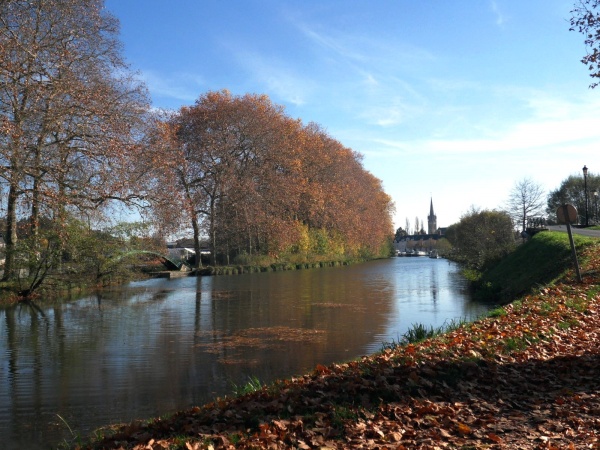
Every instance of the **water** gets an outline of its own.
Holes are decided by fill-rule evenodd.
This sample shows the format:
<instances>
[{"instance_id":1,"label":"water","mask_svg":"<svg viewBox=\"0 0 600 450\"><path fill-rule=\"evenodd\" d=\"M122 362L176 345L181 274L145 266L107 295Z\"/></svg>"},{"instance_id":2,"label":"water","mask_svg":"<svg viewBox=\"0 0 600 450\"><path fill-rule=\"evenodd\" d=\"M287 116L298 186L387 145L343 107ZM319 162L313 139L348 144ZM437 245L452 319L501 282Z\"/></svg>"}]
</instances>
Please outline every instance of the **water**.
<instances>
[{"instance_id":1,"label":"water","mask_svg":"<svg viewBox=\"0 0 600 450\"><path fill-rule=\"evenodd\" d=\"M473 319L484 313L489 306L472 302L456 265L442 259L416 258L395 258L346 267L215 277L146 280L78 299L50 304L40 303L39 308L23 305L0 310L0 441L2 448L47 448L72 438L72 432L86 435L102 425L152 417L207 402L218 396L231 394L234 385L243 386L253 375L264 383L310 371L317 365L344 361L380 350L383 342L398 340L415 322L438 327L454 319Z\"/></svg>"}]
</instances>

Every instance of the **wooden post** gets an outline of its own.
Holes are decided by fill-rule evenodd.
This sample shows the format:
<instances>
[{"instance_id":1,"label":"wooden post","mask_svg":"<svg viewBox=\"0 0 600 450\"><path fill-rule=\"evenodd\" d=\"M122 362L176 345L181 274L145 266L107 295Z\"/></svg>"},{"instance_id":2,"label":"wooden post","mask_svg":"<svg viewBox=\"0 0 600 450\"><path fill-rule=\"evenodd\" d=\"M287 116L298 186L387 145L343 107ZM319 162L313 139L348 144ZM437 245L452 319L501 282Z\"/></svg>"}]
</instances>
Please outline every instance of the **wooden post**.
<instances>
[{"instance_id":1,"label":"wooden post","mask_svg":"<svg viewBox=\"0 0 600 450\"><path fill-rule=\"evenodd\" d=\"M558 221L566 224L571 248L572 256L574 263L578 280L579 282L583 282L582 278L579 265L575 247L571 227L571 222L576 220L577 216L577 212L573 205L563 204L557 211L557 215Z\"/></svg>"}]
</instances>

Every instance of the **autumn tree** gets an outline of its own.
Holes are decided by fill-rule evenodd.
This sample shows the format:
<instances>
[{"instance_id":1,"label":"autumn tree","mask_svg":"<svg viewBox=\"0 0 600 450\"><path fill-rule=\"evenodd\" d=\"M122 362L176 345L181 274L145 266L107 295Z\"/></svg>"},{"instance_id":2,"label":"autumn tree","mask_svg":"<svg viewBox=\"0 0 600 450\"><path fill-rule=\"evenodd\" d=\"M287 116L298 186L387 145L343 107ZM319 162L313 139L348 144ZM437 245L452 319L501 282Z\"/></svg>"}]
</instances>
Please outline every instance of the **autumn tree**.
<instances>
[{"instance_id":1,"label":"autumn tree","mask_svg":"<svg viewBox=\"0 0 600 450\"><path fill-rule=\"evenodd\" d=\"M591 76L594 80L600 78L600 13L596 11L600 4L600 0L580 0L575 3L573 10L571 11L570 28L571 31L577 31L584 35L584 42L588 53L582 58L581 62L587 66ZM600 82L595 81L590 84L590 88L595 88Z\"/></svg>"},{"instance_id":2,"label":"autumn tree","mask_svg":"<svg viewBox=\"0 0 600 450\"><path fill-rule=\"evenodd\" d=\"M0 174L5 183L3 196L6 207L6 258L4 280L14 277L18 243L17 220L21 217L29 217L32 255L40 254L35 248L40 245L39 224L41 215L51 218L58 226L55 238L60 242L66 238L60 225L72 213L79 211L96 211L114 199L130 201L140 197L131 187L136 178L131 161L141 150L138 140L144 125L143 117L148 108L145 88L128 70L120 54L117 19L107 13L101 0L7 0L0 3Z\"/></svg>"},{"instance_id":3,"label":"autumn tree","mask_svg":"<svg viewBox=\"0 0 600 450\"><path fill-rule=\"evenodd\" d=\"M180 217L191 226L198 251L201 237L209 238L214 265L219 257L225 264L241 255L268 254L276 257L280 253L355 255L377 255L389 248L393 231L390 218L393 204L382 188L380 181L362 168L361 155L345 147L316 124L304 124L285 115L282 107L274 104L264 95L233 96L228 90L203 94L193 106L182 108L161 126L163 138L156 140L157 144L168 142L169 162L163 163L158 157L157 176L168 177L177 194L172 200L179 205Z\"/></svg>"},{"instance_id":4,"label":"autumn tree","mask_svg":"<svg viewBox=\"0 0 600 450\"><path fill-rule=\"evenodd\" d=\"M266 253L277 254L282 251L289 250L299 237L296 224L299 199L299 175L297 157L299 151L301 124L285 115L281 106L272 104L266 96L247 96L240 97L238 106L239 122L243 122L244 144L253 155L240 163L232 188L220 204L221 210L217 217L218 238L216 243L224 260L245 253L251 255L255 253Z\"/></svg>"},{"instance_id":5,"label":"autumn tree","mask_svg":"<svg viewBox=\"0 0 600 450\"><path fill-rule=\"evenodd\" d=\"M219 234L232 230L233 224L244 227L246 236L252 236L260 230L266 231L267 224L262 214L269 203L273 206L273 197L265 194L268 189L264 180L278 170L273 154L285 147L281 126L284 117L280 106L273 105L266 96L248 95L237 97L226 91L203 94L193 106L182 108L169 122L171 142L171 155L176 163L170 168L176 188L182 193L183 209L193 231L196 251L199 255L201 237L205 234L209 238L213 265L218 251ZM235 223L220 219L231 211L236 211Z\"/></svg>"},{"instance_id":6,"label":"autumn tree","mask_svg":"<svg viewBox=\"0 0 600 450\"><path fill-rule=\"evenodd\" d=\"M544 188L527 177L515 183L509 195L506 205L506 210L515 222L522 224L522 230L526 230L527 218L541 215L544 209L546 198Z\"/></svg>"},{"instance_id":7,"label":"autumn tree","mask_svg":"<svg viewBox=\"0 0 600 450\"><path fill-rule=\"evenodd\" d=\"M318 125L311 123L304 128L303 146L300 158L302 185L301 198L297 218L311 230L319 234L320 241L327 240L330 245L328 251L340 254L351 254L358 255L364 251L366 257L376 254L382 251L374 244L390 240L393 230L390 217L393 210L393 202L383 191L380 181L362 167L362 155L346 147L330 136Z\"/></svg>"}]
</instances>

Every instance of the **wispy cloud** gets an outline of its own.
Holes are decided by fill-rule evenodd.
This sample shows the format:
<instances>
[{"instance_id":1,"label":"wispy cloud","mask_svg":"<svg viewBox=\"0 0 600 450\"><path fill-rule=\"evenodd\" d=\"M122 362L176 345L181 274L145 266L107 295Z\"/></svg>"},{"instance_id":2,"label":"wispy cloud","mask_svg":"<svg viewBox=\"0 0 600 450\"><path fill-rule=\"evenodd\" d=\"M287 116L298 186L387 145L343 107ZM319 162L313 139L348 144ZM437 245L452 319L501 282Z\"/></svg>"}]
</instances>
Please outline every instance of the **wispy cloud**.
<instances>
[{"instance_id":1,"label":"wispy cloud","mask_svg":"<svg viewBox=\"0 0 600 450\"><path fill-rule=\"evenodd\" d=\"M313 48L324 53L325 57L350 65L360 72L364 72L366 67L374 67L386 72L407 71L435 61L436 57L428 50L385 36L374 38L371 34L354 33L344 30L328 29L324 31L317 26L299 22L295 24L299 31L315 45Z\"/></svg>"},{"instance_id":2,"label":"wispy cloud","mask_svg":"<svg viewBox=\"0 0 600 450\"><path fill-rule=\"evenodd\" d=\"M490 3L491 9L494 14L496 19L495 21L498 26L501 26L505 24L506 18L500 9L496 1L491 1Z\"/></svg>"},{"instance_id":3,"label":"wispy cloud","mask_svg":"<svg viewBox=\"0 0 600 450\"><path fill-rule=\"evenodd\" d=\"M400 155L418 154L444 158L461 158L475 155L479 158L486 156L498 158L518 158L522 155L539 152L547 158L568 158L576 154L585 154L594 151L600 141L600 100L592 101L574 101L570 102L566 99L548 97L544 99L532 99L526 103L532 104L531 115L525 120L516 122L493 135L485 134L448 139L426 139L418 138L410 140L387 138L372 139L373 147L381 149L380 155L394 157Z\"/></svg>"},{"instance_id":4,"label":"wispy cloud","mask_svg":"<svg viewBox=\"0 0 600 450\"><path fill-rule=\"evenodd\" d=\"M423 111L420 100L415 98L408 99L392 89L384 89L374 95L372 95L368 103L362 107L359 117L368 123L380 127L393 127L414 119L418 116L422 115Z\"/></svg>"},{"instance_id":5,"label":"wispy cloud","mask_svg":"<svg viewBox=\"0 0 600 450\"><path fill-rule=\"evenodd\" d=\"M161 96L184 102L193 102L202 92L206 85L205 80L198 75L185 73L171 73L167 75L153 71L141 71L141 78L144 80L153 96Z\"/></svg>"},{"instance_id":6,"label":"wispy cloud","mask_svg":"<svg viewBox=\"0 0 600 450\"><path fill-rule=\"evenodd\" d=\"M296 20L294 24L302 36L306 38L311 52L315 55L316 65L322 64L327 79L328 91L322 93L336 99L335 105L357 119L381 127L391 127L404 123L410 118L421 113L424 99L420 91L422 84L421 77L423 68L433 67L437 58L433 54L426 50L384 35L374 37L357 31L342 30L329 27L325 29L317 23ZM416 88L415 82L421 86Z\"/></svg>"},{"instance_id":7,"label":"wispy cloud","mask_svg":"<svg viewBox=\"0 0 600 450\"><path fill-rule=\"evenodd\" d=\"M336 36L332 33L319 32L303 23L297 24L299 30L308 38L322 48L326 49L340 57L353 61L364 62L368 59L365 54L357 50L357 48L351 43L356 41L355 37L347 34L343 36Z\"/></svg>"},{"instance_id":8,"label":"wispy cloud","mask_svg":"<svg viewBox=\"0 0 600 450\"><path fill-rule=\"evenodd\" d=\"M283 101L299 106L304 105L314 89L313 81L299 73L295 68L286 62L273 57L268 58L260 53L255 51L243 50L245 51L236 50L234 53L239 65L252 76L257 83L264 85L267 91Z\"/></svg>"}]
</instances>

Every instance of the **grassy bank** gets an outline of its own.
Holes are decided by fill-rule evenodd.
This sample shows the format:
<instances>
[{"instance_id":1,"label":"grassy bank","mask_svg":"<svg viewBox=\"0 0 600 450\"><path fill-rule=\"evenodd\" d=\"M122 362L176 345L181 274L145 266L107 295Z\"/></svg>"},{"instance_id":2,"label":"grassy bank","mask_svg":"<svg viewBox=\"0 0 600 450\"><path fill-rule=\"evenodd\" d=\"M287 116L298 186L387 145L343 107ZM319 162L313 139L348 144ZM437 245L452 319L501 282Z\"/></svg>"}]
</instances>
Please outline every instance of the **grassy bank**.
<instances>
[{"instance_id":1,"label":"grassy bank","mask_svg":"<svg viewBox=\"0 0 600 450\"><path fill-rule=\"evenodd\" d=\"M576 279L570 259L561 259L558 254L569 254L568 242L554 232L534 239L490 278L497 283L511 284L514 291L527 290L529 294L476 322L459 324L447 332L417 343L405 342L359 360L327 366L317 366L312 373L264 386L257 382L241 396L222 399L163 418L112 427L99 431L96 440L77 448L193 449L258 448L340 449L349 448L432 449L437 448L486 449L551 449L600 448L600 248L594 240L579 240L583 284Z\"/></svg>"},{"instance_id":2,"label":"grassy bank","mask_svg":"<svg viewBox=\"0 0 600 450\"><path fill-rule=\"evenodd\" d=\"M565 269L574 267L571 250L567 233L553 232L542 232L537 234L524 245L520 246L493 268L482 275L474 284L477 299L503 304L507 303L518 297L534 291L535 289L555 283L564 274ZM577 235L573 235L574 241L578 254L582 253L587 247L596 243L595 239ZM579 261L581 265L586 261Z\"/></svg>"}]
</instances>

